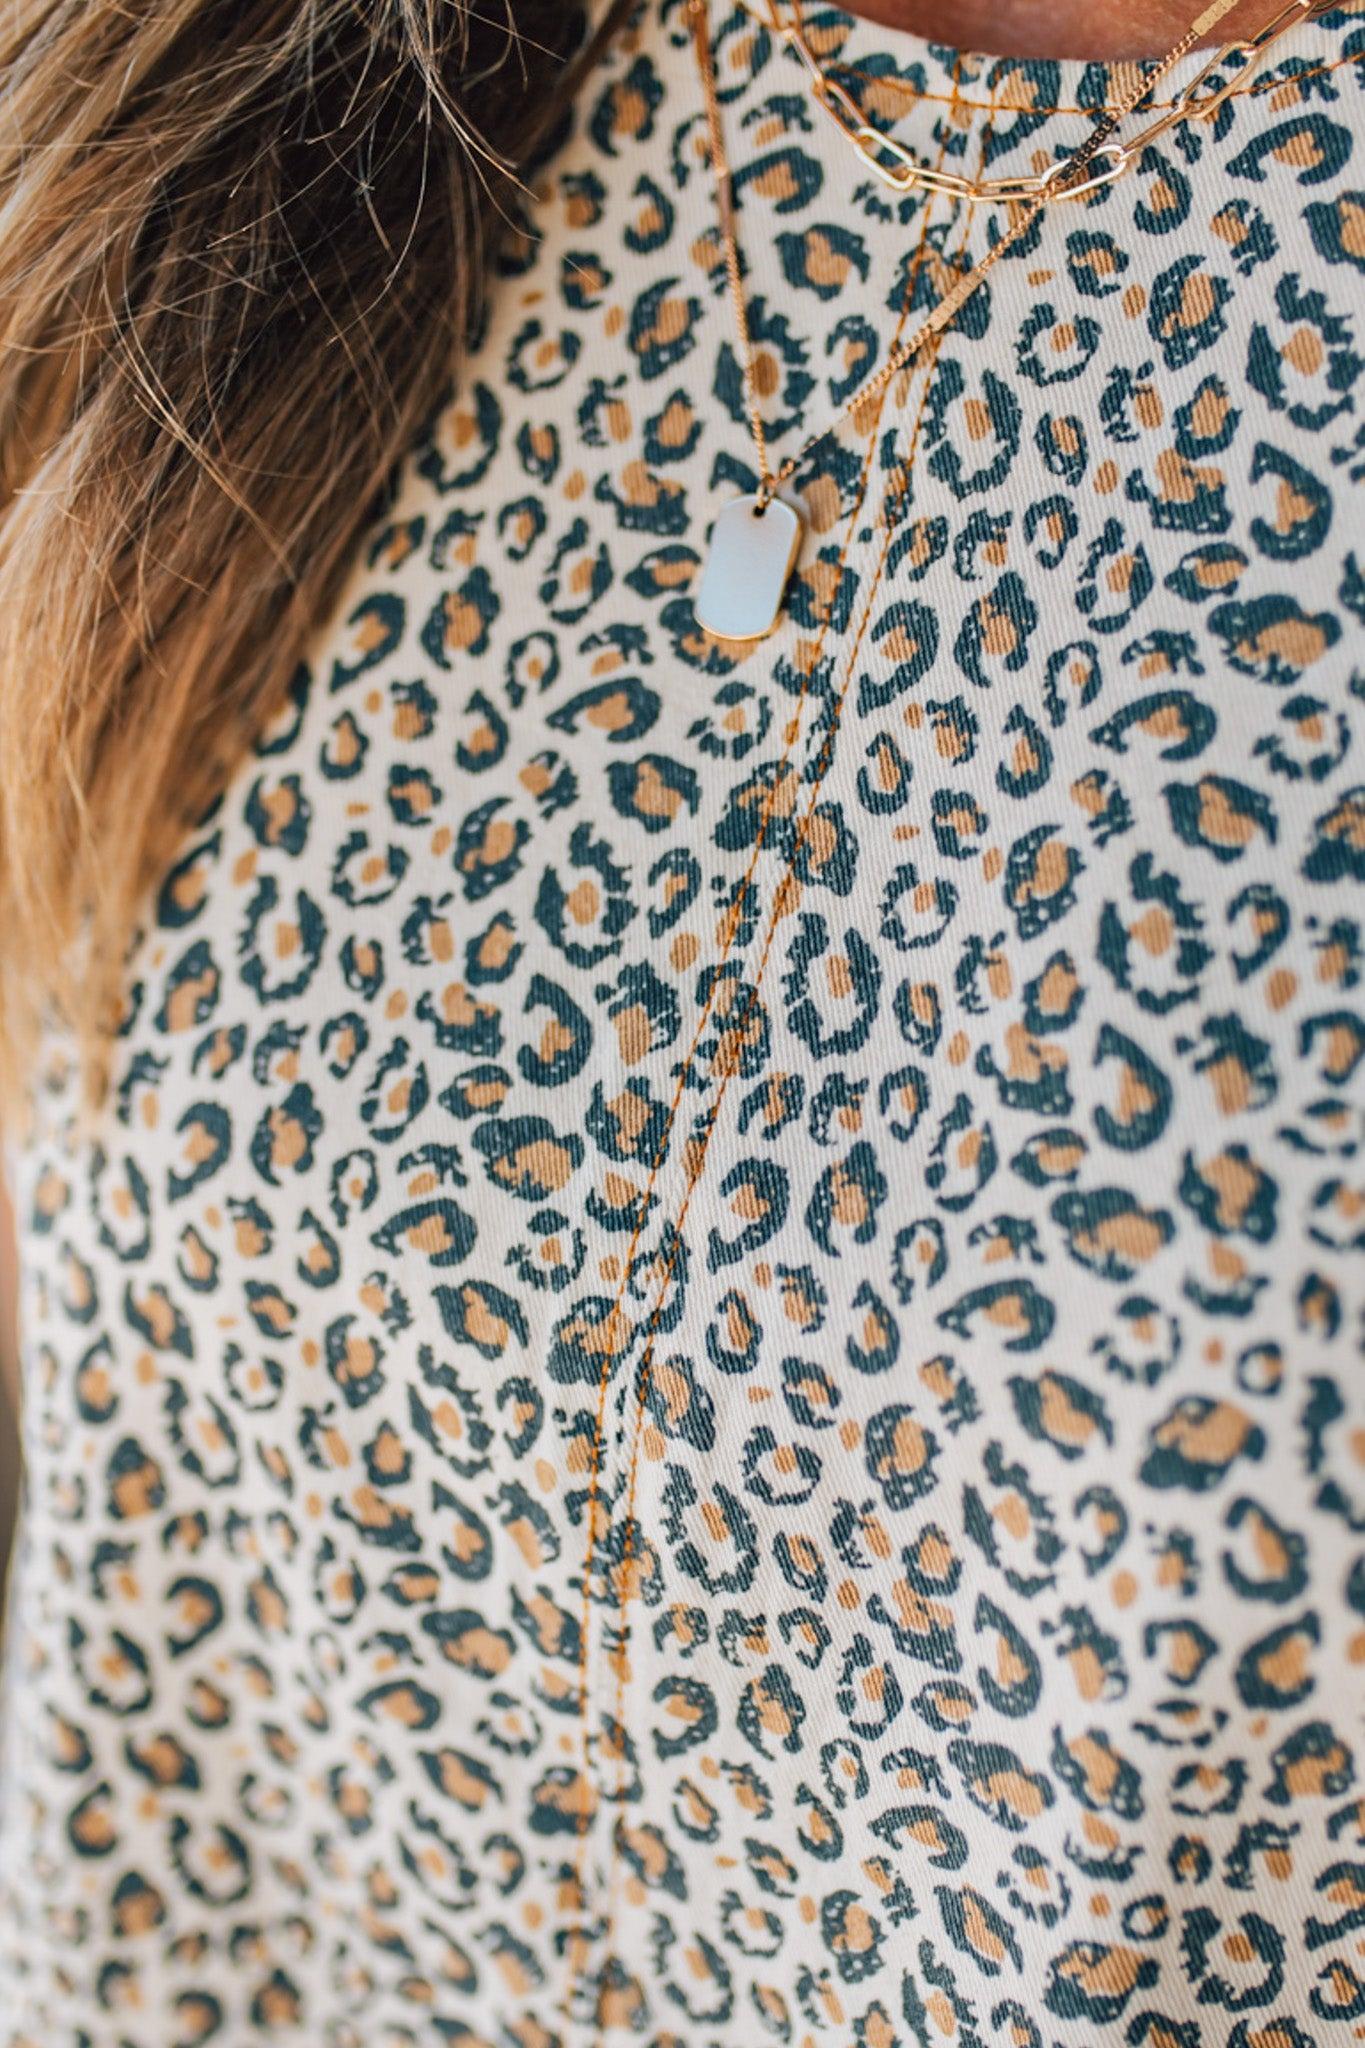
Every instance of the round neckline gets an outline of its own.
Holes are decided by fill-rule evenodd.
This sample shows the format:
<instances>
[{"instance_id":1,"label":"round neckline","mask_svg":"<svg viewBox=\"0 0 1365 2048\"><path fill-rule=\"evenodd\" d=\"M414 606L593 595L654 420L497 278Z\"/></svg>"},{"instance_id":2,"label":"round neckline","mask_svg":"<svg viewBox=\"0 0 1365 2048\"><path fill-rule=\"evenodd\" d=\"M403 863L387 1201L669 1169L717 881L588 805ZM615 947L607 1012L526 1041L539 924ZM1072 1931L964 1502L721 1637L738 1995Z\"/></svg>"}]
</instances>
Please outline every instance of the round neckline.
<instances>
[{"instance_id":1,"label":"round neckline","mask_svg":"<svg viewBox=\"0 0 1365 2048\"><path fill-rule=\"evenodd\" d=\"M924 79L917 101L969 113L1018 113L1036 117L1095 116L1121 101L1143 69L1155 69L1161 58L1113 62L1083 57L1023 57L957 48L875 20L827 0L806 0L804 11L807 29L838 36L836 66ZM1221 46L1216 41L1188 52L1162 81L1152 112L1176 101ZM1272 64L1302 52L1302 38L1327 29L1327 20L1306 20L1278 45ZM772 35L759 4L746 5L744 0L711 0L717 11L716 27L732 10L747 15L756 28Z\"/></svg>"}]
</instances>

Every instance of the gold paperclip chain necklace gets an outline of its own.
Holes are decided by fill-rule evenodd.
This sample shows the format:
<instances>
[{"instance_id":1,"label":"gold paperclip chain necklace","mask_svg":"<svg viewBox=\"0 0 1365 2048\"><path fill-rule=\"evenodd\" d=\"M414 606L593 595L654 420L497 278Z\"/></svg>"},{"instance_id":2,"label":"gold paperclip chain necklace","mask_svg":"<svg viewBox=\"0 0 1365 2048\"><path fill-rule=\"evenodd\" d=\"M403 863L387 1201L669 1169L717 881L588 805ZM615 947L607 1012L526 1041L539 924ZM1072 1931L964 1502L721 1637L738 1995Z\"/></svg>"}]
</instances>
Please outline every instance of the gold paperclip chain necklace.
<instances>
[{"instance_id":1,"label":"gold paperclip chain necklace","mask_svg":"<svg viewBox=\"0 0 1365 2048\"><path fill-rule=\"evenodd\" d=\"M804 21L800 0L767 0L767 19L762 22L797 54L806 69L809 93L869 169L888 186L902 193L924 190L979 202L1022 203L1058 178L1066 159L1035 177L973 179L930 166L867 120L854 98L819 62ZM1105 165L1085 181L1068 182L1051 196L1074 201L1124 175L1163 132L1188 120L1210 120L1229 97L1244 91L1251 75L1266 62L1274 45L1305 20L1326 13L1338 0L1283 0L1279 10L1256 34L1218 47L1176 99L1156 120L1124 144L1103 140L1093 155ZM1179 43L1142 79L1139 92L1119 108L1104 111L1107 135L1231 9L1208 6ZM1232 73L1219 85L1205 92L1208 81L1224 70ZM741 0L747 11L761 19L754 7Z\"/></svg>"},{"instance_id":2,"label":"gold paperclip chain necklace","mask_svg":"<svg viewBox=\"0 0 1365 2048\"><path fill-rule=\"evenodd\" d=\"M710 155L732 304L740 343L744 392L759 473L758 489L729 501L716 518L693 607L700 625L720 637L737 640L761 639L775 625L804 530L800 513L778 494L813 448L833 433L851 413L860 410L948 324L1006 253L1027 234L1041 211L1050 204L1083 199L1126 173L1156 137L1181 122L1210 119L1291 28L1328 10L1335 0L1288 0L1257 35L1219 48L1168 110L1127 143L1113 139L1121 125L1169 72L1229 14L1238 0L1210 0L1177 43L1117 104L1104 110L1077 149L1031 178L971 180L928 166L865 120L851 97L823 71L812 51L798 0L768 2L771 26L803 58L816 102L831 117L867 167L895 190L1005 204L1011 212L1010 225L974 267L961 275L906 341L852 393L831 419L773 469L759 404L736 224L732 174L724 142L706 0L685 0L684 17L690 31L705 103ZM1215 71L1238 64L1232 80L1200 92Z\"/></svg>"}]
</instances>

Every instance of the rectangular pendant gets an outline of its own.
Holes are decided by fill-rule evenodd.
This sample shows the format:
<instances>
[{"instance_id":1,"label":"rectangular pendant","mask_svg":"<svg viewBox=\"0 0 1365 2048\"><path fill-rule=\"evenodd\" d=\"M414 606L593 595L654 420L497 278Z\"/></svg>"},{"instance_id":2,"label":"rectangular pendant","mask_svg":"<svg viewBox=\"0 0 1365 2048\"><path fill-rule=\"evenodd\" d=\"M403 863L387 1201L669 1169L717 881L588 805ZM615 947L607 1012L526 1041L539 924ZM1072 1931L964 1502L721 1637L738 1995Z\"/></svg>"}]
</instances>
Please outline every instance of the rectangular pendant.
<instances>
[{"instance_id":1,"label":"rectangular pendant","mask_svg":"<svg viewBox=\"0 0 1365 2048\"><path fill-rule=\"evenodd\" d=\"M733 640L759 639L771 630L780 614L784 592L800 546L804 526L798 513L781 498L772 498L764 505L756 494L745 494L724 505L714 523L694 608L699 623L715 636Z\"/></svg>"}]
</instances>

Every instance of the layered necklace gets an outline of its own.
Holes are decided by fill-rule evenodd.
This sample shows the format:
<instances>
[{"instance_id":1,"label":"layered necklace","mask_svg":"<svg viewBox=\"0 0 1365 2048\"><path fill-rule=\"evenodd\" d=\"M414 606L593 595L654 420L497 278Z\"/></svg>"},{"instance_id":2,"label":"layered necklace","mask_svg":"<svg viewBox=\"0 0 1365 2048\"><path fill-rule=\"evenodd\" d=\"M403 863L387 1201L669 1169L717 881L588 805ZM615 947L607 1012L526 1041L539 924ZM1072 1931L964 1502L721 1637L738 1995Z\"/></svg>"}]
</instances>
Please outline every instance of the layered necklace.
<instances>
[{"instance_id":1,"label":"layered necklace","mask_svg":"<svg viewBox=\"0 0 1365 2048\"><path fill-rule=\"evenodd\" d=\"M756 489L729 500L715 519L693 610L707 631L727 640L752 641L766 636L778 620L805 529L801 511L782 491L809 452L868 402L947 327L1000 259L1026 236L1042 210L1054 204L1081 202L1131 171L1149 145L1168 129L1187 122L1208 121L1266 60L1273 46L1300 24L1326 12L1336 0L1287 0L1257 34L1219 47L1174 101L1129 139L1118 133L1161 80L1231 12L1238 0L1210 0L1173 48L1116 103L1103 111L1076 148L1033 177L971 179L926 163L866 119L858 104L819 61L798 0L762 0L769 28L802 60L811 96L852 149L862 166L899 194L943 195L1005 208L1008 224L975 266L961 275L916 329L818 430L774 468L769 458L748 324L731 170L722 129L707 0L685 0L684 15L691 37L705 103L710 158L759 481Z\"/></svg>"}]
</instances>

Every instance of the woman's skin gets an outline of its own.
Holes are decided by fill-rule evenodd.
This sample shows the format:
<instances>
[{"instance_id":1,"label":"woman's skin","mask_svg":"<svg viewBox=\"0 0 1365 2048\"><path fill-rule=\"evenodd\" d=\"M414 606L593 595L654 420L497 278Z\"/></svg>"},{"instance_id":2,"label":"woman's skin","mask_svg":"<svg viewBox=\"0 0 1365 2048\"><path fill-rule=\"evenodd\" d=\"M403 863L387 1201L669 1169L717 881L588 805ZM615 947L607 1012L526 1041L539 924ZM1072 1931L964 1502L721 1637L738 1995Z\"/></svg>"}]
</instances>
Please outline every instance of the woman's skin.
<instances>
[{"instance_id":1,"label":"woman's skin","mask_svg":"<svg viewBox=\"0 0 1365 2048\"><path fill-rule=\"evenodd\" d=\"M1164 55L1184 34L1208 0L846 0L849 9L875 21L960 49L1033 57L1078 57L1117 60ZM1237 6L1209 32L1206 40L1219 44L1259 30L1277 10L1277 0L1240 0Z\"/></svg>"}]
</instances>

